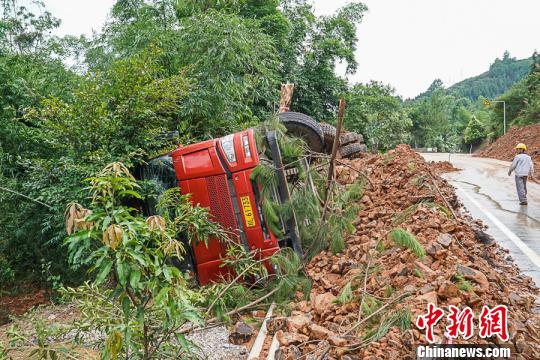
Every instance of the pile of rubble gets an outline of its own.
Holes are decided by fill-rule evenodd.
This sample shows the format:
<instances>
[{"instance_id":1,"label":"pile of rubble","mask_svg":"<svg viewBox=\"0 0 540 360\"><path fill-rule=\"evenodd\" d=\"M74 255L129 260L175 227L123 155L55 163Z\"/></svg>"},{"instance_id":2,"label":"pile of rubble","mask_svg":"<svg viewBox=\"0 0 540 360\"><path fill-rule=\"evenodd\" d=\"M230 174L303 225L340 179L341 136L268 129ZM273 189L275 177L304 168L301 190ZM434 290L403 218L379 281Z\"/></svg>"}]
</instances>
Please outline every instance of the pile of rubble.
<instances>
[{"instance_id":1,"label":"pile of rubble","mask_svg":"<svg viewBox=\"0 0 540 360\"><path fill-rule=\"evenodd\" d=\"M461 309L469 306L475 313L475 334L469 339L456 338L455 343L477 344L499 342L497 337L483 339L478 336L477 319L483 306L507 305L509 312L508 316L510 339L507 344L518 359L540 359L540 316L533 311L534 301L538 291L530 278L523 276L509 258L508 254L482 231L482 225L469 217L458 201L452 187L432 171L429 164L407 146L400 146L384 155L367 155L363 158L348 161L337 169L339 183L353 183L363 173L370 179L361 202L362 207L355 225L357 231L348 238L346 250L334 256L329 250L314 257L307 267L307 272L314 282L309 301L298 294L298 300L284 328L276 333L281 346L278 358L285 359L305 358L380 359L413 359L416 346L426 343L425 334L414 325L417 317L426 313L427 303L432 303L448 312L448 306L453 305ZM425 252L423 257L393 243L388 233L398 227L404 229L415 235ZM445 332L446 321L440 321L435 328L435 341L442 344L447 338ZM396 322L386 321L396 314L404 315L409 312L406 325L398 327ZM390 324L385 328L381 324Z\"/></svg>"},{"instance_id":2,"label":"pile of rubble","mask_svg":"<svg viewBox=\"0 0 540 360\"><path fill-rule=\"evenodd\" d=\"M439 174L457 171L460 171L461 169L456 168L448 161L442 161L438 162L434 161L430 161L429 164L434 173Z\"/></svg>"},{"instance_id":3,"label":"pile of rubble","mask_svg":"<svg viewBox=\"0 0 540 360\"><path fill-rule=\"evenodd\" d=\"M519 143L525 143L528 147L528 152L532 157L536 167L540 169L540 124L536 124L520 127L513 127L504 135L499 138L485 149L475 154L478 156L495 158L500 160L511 161L515 154L514 147Z\"/></svg>"}]
</instances>

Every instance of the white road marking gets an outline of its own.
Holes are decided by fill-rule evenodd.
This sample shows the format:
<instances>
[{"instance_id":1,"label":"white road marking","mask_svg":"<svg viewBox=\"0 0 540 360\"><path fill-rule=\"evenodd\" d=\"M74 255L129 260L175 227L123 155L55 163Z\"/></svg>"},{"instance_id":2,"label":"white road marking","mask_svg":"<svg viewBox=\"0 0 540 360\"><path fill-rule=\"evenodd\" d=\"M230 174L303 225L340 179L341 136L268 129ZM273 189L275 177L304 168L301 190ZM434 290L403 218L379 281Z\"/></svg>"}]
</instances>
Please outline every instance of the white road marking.
<instances>
[{"instance_id":1,"label":"white road marking","mask_svg":"<svg viewBox=\"0 0 540 360\"><path fill-rule=\"evenodd\" d=\"M491 220L493 224L497 226L531 261L534 264L540 269L540 256L537 254L530 248L514 233L497 218L483 206L466 192L465 190L458 185L455 186L465 195L465 197L469 200Z\"/></svg>"}]
</instances>

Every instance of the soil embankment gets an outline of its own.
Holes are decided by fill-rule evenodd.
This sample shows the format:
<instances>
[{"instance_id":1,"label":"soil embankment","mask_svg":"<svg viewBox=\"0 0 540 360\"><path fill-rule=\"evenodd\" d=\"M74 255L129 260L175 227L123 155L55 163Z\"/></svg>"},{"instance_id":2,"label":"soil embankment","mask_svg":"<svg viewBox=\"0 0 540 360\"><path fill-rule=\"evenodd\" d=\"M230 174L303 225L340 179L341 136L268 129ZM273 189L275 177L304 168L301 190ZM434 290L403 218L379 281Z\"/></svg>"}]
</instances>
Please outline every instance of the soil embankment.
<instances>
[{"instance_id":1,"label":"soil embankment","mask_svg":"<svg viewBox=\"0 0 540 360\"><path fill-rule=\"evenodd\" d=\"M535 124L522 127L513 127L504 135L499 138L493 143L483 150L475 154L476 156L487 157L508 161L512 161L515 155L515 146L519 143L523 143L527 145L528 149L528 153L533 159L534 164L537 171L540 171L540 124ZM538 179L539 175L535 175L536 179Z\"/></svg>"}]
</instances>

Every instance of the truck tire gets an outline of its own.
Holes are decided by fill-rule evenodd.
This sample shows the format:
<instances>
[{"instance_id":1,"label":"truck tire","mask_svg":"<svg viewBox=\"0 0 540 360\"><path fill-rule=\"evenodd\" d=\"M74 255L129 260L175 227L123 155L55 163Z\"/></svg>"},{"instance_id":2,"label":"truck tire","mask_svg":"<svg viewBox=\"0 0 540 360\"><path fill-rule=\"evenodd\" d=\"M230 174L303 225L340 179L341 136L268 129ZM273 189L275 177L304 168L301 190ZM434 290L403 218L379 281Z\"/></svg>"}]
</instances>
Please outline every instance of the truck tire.
<instances>
[{"instance_id":1,"label":"truck tire","mask_svg":"<svg viewBox=\"0 0 540 360\"><path fill-rule=\"evenodd\" d=\"M349 132L340 136L340 141L342 146L345 145L355 142L362 143L364 142L364 139L362 135L354 132Z\"/></svg>"},{"instance_id":2,"label":"truck tire","mask_svg":"<svg viewBox=\"0 0 540 360\"><path fill-rule=\"evenodd\" d=\"M323 133L325 143L333 143L334 139L336 135L336 129L333 125L327 124L319 124Z\"/></svg>"},{"instance_id":3,"label":"truck tire","mask_svg":"<svg viewBox=\"0 0 540 360\"><path fill-rule=\"evenodd\" d=\"M336 134L336 129L333 125L327 124L320 124L324 137L324 141L325 145L324 150L325 153L330 154L332 149L333 144Z\"/></svg>"},{"instance_id":4,"label":"truck tire","mask_svg":"<svg viewBox=\"0 0 540 360\"><path fill-rule=\"evenodd\" d=\"M277 115L278 118L283 124L286 127L289 134L303 139L310 150L319 153L324 151L324 135L320 125L315 120L309 116L301 113L293 112L284 112Z\"/></svg>"},{"instance_id":5,"label":"truck tire","mask_svg":"<svg viewBox=\"0 0 540 360\"><path fill-rule=\"evenodd\" d=\"M356 142L344 146L340 148L340 153L342 157L347 158L353 157L361 153L366 151L366 147L365 144L361 144L357 142Z\"/></svg>"}]
</instances>

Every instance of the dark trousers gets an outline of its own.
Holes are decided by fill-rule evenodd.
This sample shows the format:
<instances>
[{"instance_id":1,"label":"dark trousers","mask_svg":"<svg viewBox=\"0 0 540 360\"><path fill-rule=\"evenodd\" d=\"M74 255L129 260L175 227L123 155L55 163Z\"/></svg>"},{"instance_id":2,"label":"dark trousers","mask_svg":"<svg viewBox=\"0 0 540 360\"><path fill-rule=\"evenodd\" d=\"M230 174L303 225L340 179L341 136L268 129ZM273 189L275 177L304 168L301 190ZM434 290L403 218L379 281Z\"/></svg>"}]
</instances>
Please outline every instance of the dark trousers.
<instances>
[{"instance_id":1,"label":"dark trousers","mask_svg":"<svg viewBox=\"0 0 540 360\"><path fill-rule=\"evenodd\" d=\"M527 176L515 176L516 188L518 196L520 202L527 202L527 185L526 187L527 180Z\"/></svg>"}]
</instances>

